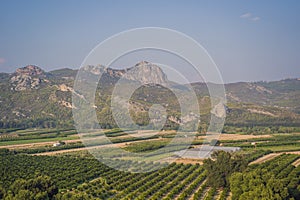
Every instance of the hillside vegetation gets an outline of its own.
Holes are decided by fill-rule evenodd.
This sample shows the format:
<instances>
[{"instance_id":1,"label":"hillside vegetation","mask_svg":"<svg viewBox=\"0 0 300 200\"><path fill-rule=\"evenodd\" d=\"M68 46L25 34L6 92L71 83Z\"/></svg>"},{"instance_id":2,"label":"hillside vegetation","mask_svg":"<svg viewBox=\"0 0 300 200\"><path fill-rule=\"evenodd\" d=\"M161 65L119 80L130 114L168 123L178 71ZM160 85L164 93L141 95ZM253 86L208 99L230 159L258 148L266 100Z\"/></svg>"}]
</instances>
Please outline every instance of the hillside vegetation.
<instances>
[{"instance_id":1,"label":"hillside vegetation","mask_svg":"<svg viewBox=\"0 0 300 200\"><path fill-rule=\"evenodd\" d=\"M31 65L18 69L13 74L0 73L0 128L13 128L17 127L21 128L38 127L46 128L59 127L73 127L72 110L72 96L74 79L76 78L77 70L67 69L63 69L47 72L36 66ZM227 115L226 122L227 126L245 126L249 127L260 126L271 126L275 127L284 126L295 127L299 126L300 118L300 109L298 101L300 97L300 79L287 79L273 82L231 83L225 85L226 93L228 102L226 106ZM148 110L154 104L161 104L167 111L167 122L164 129L177 129L181 119L188 116L180 116L180 107L175 95L168 89L164 86L175 88L184 93L186 87L168 81L164 73L159 67L147 62L141 62L130 69L147 74L151 70L151 75L146 76L149 80L140 80L145 85L136 90L130 99L131 111L132 117L137 124L144 125L149 124ZM111 94L115 84L124 74L125 70L115 70L101 66L99 70L105 70L98 87L96 98L96 112L102 128L108 128L117 127L112 117L110 108ZM206 128L211 115L210 108L210 99L206 84L202 83L193 83L192 86L197 95L201 113L201 129ZM97 67L93 66L87 66L95 75L99 74ZM151 80L158 84L146 84ZM134 77L127 76L129 83Z\"/></svg>"}]
</instances>

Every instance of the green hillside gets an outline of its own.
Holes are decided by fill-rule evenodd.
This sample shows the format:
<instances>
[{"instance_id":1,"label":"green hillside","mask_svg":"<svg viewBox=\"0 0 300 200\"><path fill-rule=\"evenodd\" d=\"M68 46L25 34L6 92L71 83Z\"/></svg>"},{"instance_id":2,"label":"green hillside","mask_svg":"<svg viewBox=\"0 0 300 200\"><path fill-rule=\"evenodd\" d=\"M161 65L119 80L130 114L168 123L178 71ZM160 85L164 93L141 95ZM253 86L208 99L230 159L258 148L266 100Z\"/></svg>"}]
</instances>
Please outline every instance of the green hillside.
<instances>
[{"instance_id":1,"label":"green hillside","mask_svg":"<svg viewBox=\"0 0 300 200\"><path fill-rule=\"evenodd\" d=\"M28 66L19 69L14 73L10 74L4 73L0 73L0 128L6 128L21 127L25 128L32 127L41 127L72 126L73 122L72 117L72 100L73 84L78 71L66 68L48 72L44 72L41 68L34 66ZM289 126L300 127L300 107L298 99L300 98L300 79L287 79L285 80L270 82L254 82L248 83L244 82L225 84L227 99L226 109L227 113L226 124L230 126ZM174 129L179 126L176 120L180 121L180 107L175 95L168 89L155 84L153 85L147 84L135 91L130 100L132 117L139 125L145 125L149 123L148 110L154 104L161 104L166 108L168 117L166 128ZM100 81L97 93L102 95L96 95L96 102L98 119L102 119L100 123L103 127L107 128L116 126L112 117L110 108L111 94L115 84L123 74L124 70L107 69ZM197 95L201 113L201 124L207 124L210 117L210 99L206 83L193 83L192 86ZM156 71L151 73L160 78L156 81L168 84L175 88L183 93L185 92L185 86L181 85L177 85L166 80L162 71L157 69L158 67L147 62L141 63L143 64L154 66Z\"/></svg>"}]
</instances>

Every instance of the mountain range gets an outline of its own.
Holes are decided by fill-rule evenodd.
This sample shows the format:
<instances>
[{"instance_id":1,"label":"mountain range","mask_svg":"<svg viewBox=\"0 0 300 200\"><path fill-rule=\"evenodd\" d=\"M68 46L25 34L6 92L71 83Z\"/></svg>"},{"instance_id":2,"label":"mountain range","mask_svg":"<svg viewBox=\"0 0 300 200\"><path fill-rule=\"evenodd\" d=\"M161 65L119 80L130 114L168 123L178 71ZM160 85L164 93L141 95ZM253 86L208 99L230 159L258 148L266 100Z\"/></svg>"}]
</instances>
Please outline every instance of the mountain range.
<instances>
[{"instance_id":1,"label":"mountain range","mask_svg":"<svg viewBox=\"0 0 300 200\"><path fill-rule=\"evenodd\" d=\"M33 127L40 126L44 127L67 126L72 126L73 122L72 115L72 93L74 93L73 86L78 70L65 68L57 70L46 72L39 66L29 65L18 69L13 73L0 73L0 128L23 127ZM101 122L104 128L112 127L116 126L111 114L110 105L111 93L115 85L121 77L129 81L137 81L144 85L135 91L130 100L130 106L132 118L140 125L144 125L149 123L149 119L148 112L151 106L158 103L164 106L167 111L167 127L172 128L176 127L184 117L188 118L189 116L180 116L180 108L177 99L167 87L174 87L179 90L184 90L185 86L169 81L166 75L160 67L145 61L143 61L130 68L120 70L116 69L107 68L103 66L87 66L83 68L96 76L103 72L100 82L95 101L97 115ZM300 79L286 79L282 80L269 82L264 81L256 82L241 82L225 84L227 103L225 106L227 114L226 121L226 125L245 126L257 126L261 125L276 126L300 126ZM207 124L211 114L210 103L211 99L206 85L214 83L197 82L191 84L197 96L200 107L201 117L201 123Z\"/></svg>"}]
</instances>

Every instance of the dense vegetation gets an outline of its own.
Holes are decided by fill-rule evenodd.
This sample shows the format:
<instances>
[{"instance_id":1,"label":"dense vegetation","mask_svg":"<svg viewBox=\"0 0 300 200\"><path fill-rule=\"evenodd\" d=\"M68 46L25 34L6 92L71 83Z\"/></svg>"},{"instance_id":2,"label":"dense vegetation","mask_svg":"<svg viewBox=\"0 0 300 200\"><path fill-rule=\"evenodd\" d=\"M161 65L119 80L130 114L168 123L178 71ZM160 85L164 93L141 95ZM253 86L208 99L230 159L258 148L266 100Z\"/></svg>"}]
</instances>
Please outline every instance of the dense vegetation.
<instances>
[{"instance_id":1,"label":"dense vegetation","mask_svg":"<svg viewBox=\"0 0 300 200\"><path fill-rule=\"evenodd\" d=\"M250 167L247 171L242 173L240 172L234 173L230 178L230 187L232 194L232 199L235 200L240 199L238 200L250 199L248 200L257 199L300 199L300 166L296 167L289 165L300 156L295 155L284 154L270 161L263 164L257 165Z\"/></svg>"},{"instance_id":2,"label":"dense vegetation","mask_svg":"<svg viewBox=\"0 0 300 200\"><path fill-rule=\"evenodd\" d=\"M229 178L233 172L241 172L245 170L248 163L247 162L245 158L239 155L234 155L228 152L222 151L217 151L212 154L211 158L204 160L204 167L207 171L207 184L212 187L215 188L228 187L229 185Z\"/></svg>"},{"instance_id":3,"label":"dense vegetation","mask_svg":"<svg viewBox=\"0 0 300 200\"><path fill-rule=\"evenodd\" d=\"M53 199L56 194L58 193L58 189L54 184L50 177L46 176L38 176L38 177L30 179L24 180L26 179L18 179L11 185L7 191L0 187L0 199L14 200L19 200L23 199L30 200L38 200Z\"/></svg>"},{"instance_id":4,"label":"dense vegetation","mask_svg":"<svg viewBox=\"0 0 300 200\"><path fill-rule=\"evenodd\" d=\"M300 167L295 167L290 164L300 157L297 155L285 154L263 164L246 166L248 163L270 152L260 150L252 152L245 152L243 156L220 151L213 154L212 159L205 160L203 166L196 164L174 164L169 165L165 168L152 172L144 173L134 173L118 171L108 167L91 156L86 156L80 157L79 154L60 156L32 156L21 154L15 155L13 151L9 151L5 149L0 149L0 158L0 196L5 199L59 199L63 200L70 199L76 200L81 199L172 199L177 198L181 200L186 199L214 199L218 192L219 199L226 199L230 188L234 199L280 199L299 198L300 190ZM140 165L135 165L136 161L117 161L114 166L132 166L134 171L134 166L141 166L156 165L153 163L140 163Z\"/></svg>"},{"instance_id":5,"label":"dense vegetation","mask_svg":"<svg viewBox=\"0 0 300 200\"><path fill-rule=\"evenodd\" d=\"M38 181L34 178L38 175L40 182L44 182L53 188L51 195L56 191L55 188L59 188L59 192L54 196L59 199L94 199L98 198L103 199L109 197L113 199L127 198L131 199L135 198L140 199L150 198L157 199L172 199L178 195L183 199L190 197L195 190L200 186L205 179L206 175L202 166L198 165L194 165L172 164L163 169L148 173L143 173L139 174L119 171L112 169L102 164L97 160L90 158L81 158L66 156L57 157L39 156L11 155L7 152L2 152L0 164L1 178L0 184L2 189L2 194L7 198L11 195L35 195L35 197L30 199L38 199L37 196L41 195L38 189L34 189L36 185L26 187L27 181L22 180L25 179L30 183ZM23 192L16 191L14 185L24 182L24 187L28 192ZM132 161L120 161L120 165L132 166ZM148 165L152 163L144 163ZM51 196L47 193L48 197ZM30 192L35 191L35 193Z\"/></svg>"}]
</instances>

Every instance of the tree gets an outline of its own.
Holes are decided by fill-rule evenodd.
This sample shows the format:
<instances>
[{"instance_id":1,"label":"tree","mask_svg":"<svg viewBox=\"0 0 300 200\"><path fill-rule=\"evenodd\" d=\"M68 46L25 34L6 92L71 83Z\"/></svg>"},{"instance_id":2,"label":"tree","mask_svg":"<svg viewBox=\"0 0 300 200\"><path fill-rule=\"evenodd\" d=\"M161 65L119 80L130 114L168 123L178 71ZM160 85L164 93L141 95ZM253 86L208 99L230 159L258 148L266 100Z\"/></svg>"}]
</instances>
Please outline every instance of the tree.
<instances>
[{"instance_id":1,"label":"tree","mask_svg":"<svg viewBox=\"0 0 300 200\"><path fill-rule=\"evenodd\" d=\"M255 169L255 170L248 172L241 173L237 172L232 174L230 178L230 187L232 194L232 200L243 200L262 199L271 200L276 199L280 200L283 199L287 199L290 195L287 187L284 186L283 179L279 179L275 177L275 175L271 173L264 169Z\"/></svg>"},{"instance_id":2,"label":"tree","mask_svg":"<svg viewBox=\"0 0 300 200\"><path fill-rule=\"evenodd\" d=\"M216 139L212 139L210 142L210 146L219 146L220 145L220 141Z\"/></svg>"},{"instance_id":3,"label":"tree","mask_svg":"<svg viewBox=\"0 0 300 200\"><path fill-rule=\"evenodd\" d=\"M19 199L34 200L53 199L54 195L58 194L58 189L54 184L50 178L51 177L45 176L39 176L36 178L27 180L21 179L16 180L10 187L8 193L7 191L7 195L4 196L4 199Z\"/></svg>"},{"instance_id":4,"label":"tree","mask_svg":"<svg viewBox=\"0 0 300 200\"><path fill-rule=\"evenodd\" d=\"M61 200L88 200L90 199L88 195L86 193L82 192L78 193L73 193L75 192L71 191L69 192L68 192L64 194L60 195L62 194L57 195L56 198L56 199Z\"/></svg>"},{"instance_id":5,"label":"tree","mask_svg":"<svg viewBox=\"0 0 300 200\"><path fill-rule=\"evenodd\" d=\"M4 199L3 198L5 194L5 191L3 187L0 185L0 199Z\"/></svg>"},{"instance_id":6,"label":"tree","mask_svg":"<svg viewBox=\"0 0 300 200\"><path fill-rule=\"evenodd\" d=\"M4 149L0 149L0 155L6 155L10 153L9 149L3 148Z\"/></svg>"},{"instance_id":7,"label":"tree","mask_svg":"<svg viewBox=\"0 0 300 200\"><path fill-rule=\"evenodd\" d=\"M236 155L234 155L228 152L222 151L217 151L212 154L212 160L211 158L204 160L204 167L207 171L207 183L209 186L217 188L230 186L229 185L229 178L232 173L237 172L243 171L246 167L247 163L243 157Z\"/></svg>"},{"instance_id":8,"label":"tree","mask_svg":"<svg viewBox=\"0 0 300 200\"><path fill-rule=\"evenodd\" d=\"M205 124L198 124L198 128L197 132L200 133L206 133L207 131L207 125Z\"/></svg>"}]
</instances>

